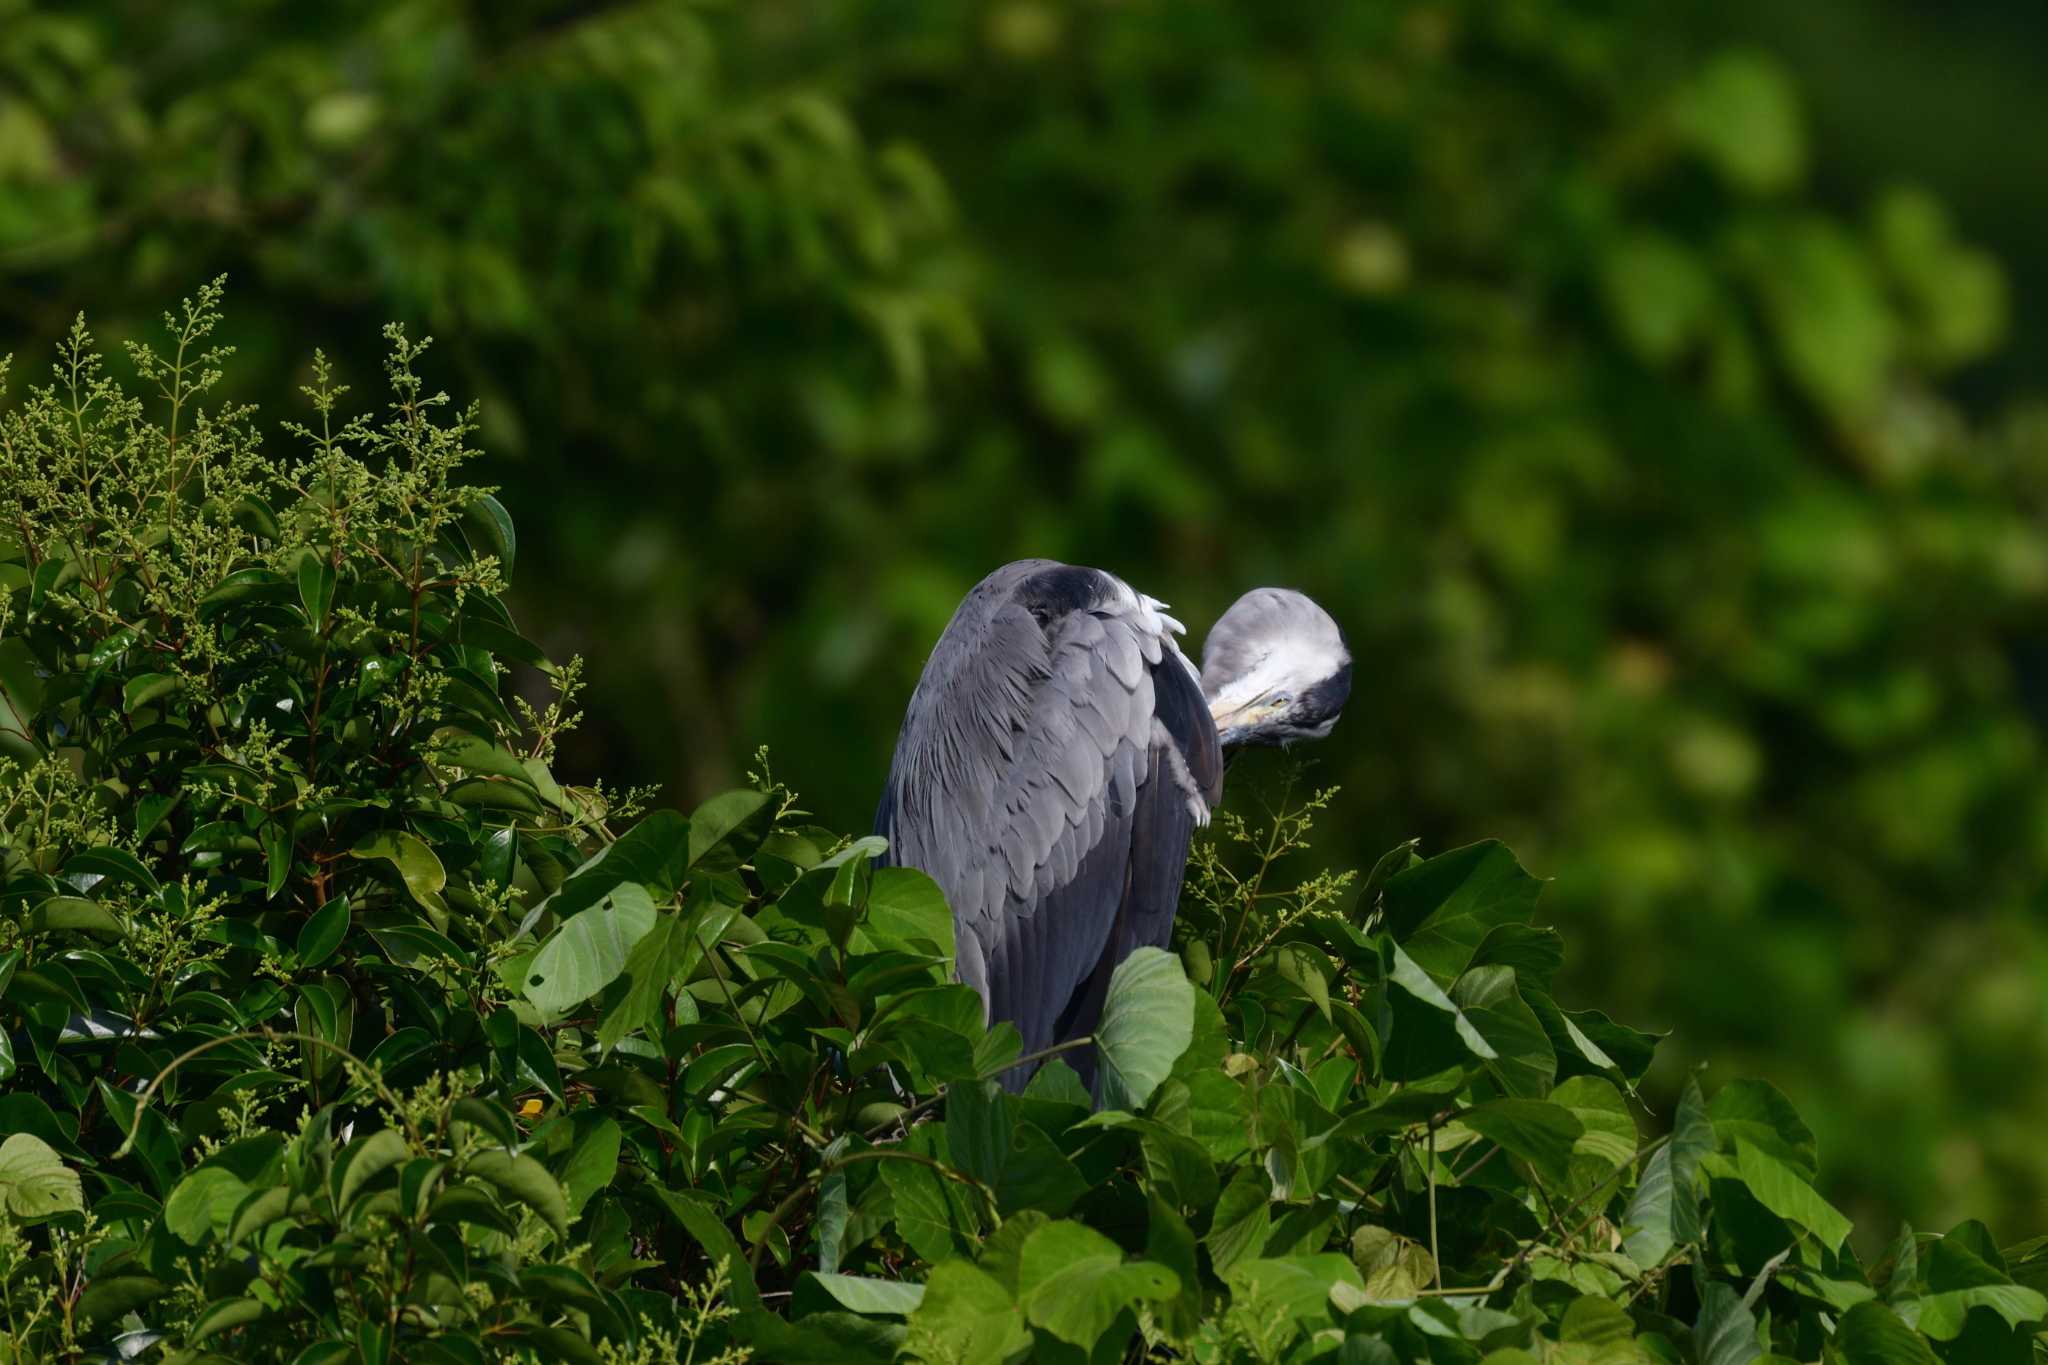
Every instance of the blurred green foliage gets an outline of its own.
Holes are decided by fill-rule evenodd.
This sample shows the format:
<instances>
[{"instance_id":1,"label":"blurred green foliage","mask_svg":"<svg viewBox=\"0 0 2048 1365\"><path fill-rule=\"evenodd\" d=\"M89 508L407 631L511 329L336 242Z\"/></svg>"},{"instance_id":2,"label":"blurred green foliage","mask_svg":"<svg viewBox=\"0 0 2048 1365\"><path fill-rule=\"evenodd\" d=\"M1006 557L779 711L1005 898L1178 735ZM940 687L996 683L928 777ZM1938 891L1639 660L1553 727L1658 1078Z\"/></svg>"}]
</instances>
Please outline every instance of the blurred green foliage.
<instances>
[{"instance_id":1,"label":"blurred green foliage","mask_svg":"<svg viewBox=\"0 0 2048 1365\"><path fill-rule=\"evenodd\" d=\"M1668 1115L1693 1060L1764 1073L1802 1097L1830 1159L1825 1188L1869 1224L2011 1209L2015 1236L2048 1193L2043 992L2048 828L2038 718L2048 426L2024 411L1963 413L1947 393L2000 347L2012 313L2001 270L1929 193L1872 179L1814 188L1832 153L1804 117L1805 73L1763 49L1687 41L1616 6L1548 0L831 3L649 4L77 5L58 11L0 0L0 330L32 353L84 306L117 338L189 280L223 268L237 277L237 383L266 396L299 372L305 335L369 337L391 315L438 334L435 381L480 396L489 477L522 525L521 624L555 654L591 657L589 719L564 768L665 781L677 802L715 790L761 738L806 772L806 796L831 825L864 820L922 657L963 590L992 565L1028 552L1106 566L1171 602L1197 634L1244 587L1278 581L1310 590L1347 625L1360 668L1349 715L1317 757L1344 792L1326 821L1337 849L1504 834L1553 885L1548 914L1573 928L1570 974L1627 1017L1678 1028L1645 1092ZM336 357L345 379L376 373L370 351Z\"/></svg>"}]
</instances>

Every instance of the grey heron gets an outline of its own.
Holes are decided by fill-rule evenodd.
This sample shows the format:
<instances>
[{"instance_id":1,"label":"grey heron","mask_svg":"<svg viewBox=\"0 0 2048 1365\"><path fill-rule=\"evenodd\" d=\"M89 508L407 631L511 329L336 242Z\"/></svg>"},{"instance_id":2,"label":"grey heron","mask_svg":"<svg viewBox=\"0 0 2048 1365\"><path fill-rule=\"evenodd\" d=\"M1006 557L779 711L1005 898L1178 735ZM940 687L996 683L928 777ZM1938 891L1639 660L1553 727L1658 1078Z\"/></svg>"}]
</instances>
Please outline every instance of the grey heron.
<instances>
[{"instance_id":1,"label":"grey heron","mask_svg":"<svg viewBox=\"0 0 2048 1365\"><path fill-rule=\"evenodd\" d=\"M1220 800L1226 750L1327 736L1349 694L1351 661L1342 633L1327 612L1299 591L1264 587L1244 594L1210 630L1198 672L1175 642L1184 629L1159 603L1107 572L1035 558L1004 565L972 588L937 642L908 705L875 827L890 843L884 860L926 871L947 895L956 925L957 977L982 995L989 1023L1014 1023L1027 1054L1090 1035L1098 1024L1113 969L1141 945L1168 946L1193 833ZM1094 1080L1093 1048L1065 1054L1086 1082ZM1035 1067L1006 1072L1004 1085L1020 1090Z\"/></svg>"}]
</instances>

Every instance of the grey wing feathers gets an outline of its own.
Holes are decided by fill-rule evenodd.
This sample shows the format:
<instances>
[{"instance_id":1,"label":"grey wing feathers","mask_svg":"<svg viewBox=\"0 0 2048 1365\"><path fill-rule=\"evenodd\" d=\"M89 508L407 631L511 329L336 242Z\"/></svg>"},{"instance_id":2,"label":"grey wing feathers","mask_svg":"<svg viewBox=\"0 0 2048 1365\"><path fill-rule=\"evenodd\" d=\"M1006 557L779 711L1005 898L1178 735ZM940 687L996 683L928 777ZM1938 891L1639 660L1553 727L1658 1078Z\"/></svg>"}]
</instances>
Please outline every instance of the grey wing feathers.
<instances>
[{"instance_id":1,"label":"grey wing feathers","mask_svg":"<svg viewBox=\"0 0 2048 1365\"><path fill-rule=\"evenodd\" d=\"M1000 569L970 593L936 648L910 706L877 822L895 861L924 869L945 889L955 913L960 978L984 994L990 1019L1015 1022L1028 1052L1093 1030L1110 970L1134 947L1167 940L1190 835L1220 786L1220 755L1195 674L1174 646L1156 606L1107 574L1035 560Z\"/></svg>"}]
</instances>

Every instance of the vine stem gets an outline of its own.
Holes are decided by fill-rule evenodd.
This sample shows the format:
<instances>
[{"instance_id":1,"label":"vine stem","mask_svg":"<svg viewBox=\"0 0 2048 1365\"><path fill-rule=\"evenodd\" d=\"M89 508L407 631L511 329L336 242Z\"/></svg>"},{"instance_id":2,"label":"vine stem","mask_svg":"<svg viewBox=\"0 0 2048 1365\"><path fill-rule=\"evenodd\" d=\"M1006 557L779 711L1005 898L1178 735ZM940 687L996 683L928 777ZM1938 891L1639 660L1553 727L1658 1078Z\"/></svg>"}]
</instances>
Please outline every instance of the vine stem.
<instances>
[{"instance_id":1,"label":"vine stem","mask_svg":"<svg viewBox=\"0 0 2048 1365\"><path fill-rule=\"evenodd\" d=\"M404 1125L415 1145L424 1145L423 1136L380 1077L349 1050L328 1040L293 1030L279 1030L266 1027L223 1035L194 1046L171 1061L155 1075L137 1098L132 1121L123 1143L112 1155L114 1159L125 1158L133 1149L147 1105L156 1092L176 1069L211 1050L232 1042L262 1040L271 1042L294 1041L328 1050L353 1063Z\"/></svg>"},{"instance_id":2,"label":"vine stem","mask_svg":"<svg viewBox=\"0 0 2048 1365\"><path fill-rule=\"evenodd\" d=\"M1433 1122L1428 1129L1426 1173L1428 1184L1428 1202L1430 1249L1435 1290L1440 1293L1443 1289L1440 1256L1439 1252L1435 1139L1436 1126Z\"/></svg>"}]
</instances>

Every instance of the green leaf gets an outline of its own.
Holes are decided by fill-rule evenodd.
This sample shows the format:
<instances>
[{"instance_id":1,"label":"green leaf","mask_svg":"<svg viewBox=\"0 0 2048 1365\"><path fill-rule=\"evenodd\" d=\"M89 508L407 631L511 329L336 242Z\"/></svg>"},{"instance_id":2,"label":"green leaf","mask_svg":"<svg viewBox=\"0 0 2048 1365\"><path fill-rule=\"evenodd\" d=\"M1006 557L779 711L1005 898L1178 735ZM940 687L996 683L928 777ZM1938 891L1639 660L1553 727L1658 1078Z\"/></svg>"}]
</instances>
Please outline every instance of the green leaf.
<instances>
[{"instance_id":1,"label":"green leaf","mask_svg":"<svg viewBox=\"0 0 2048 1365\"><path fill-rule=\"evenodd\" d=\"M1280 1258L1245 1260L1234 1265L1225 1276L1236 1296L1253 1296L1264 1311L1280 1311L1296 1321L1326 1321L1331 1315L1331 1290L1340 1283L1364 1295L1364 1282L1349 1256L1331 1253Z\"/></svg>"},{"instance_id":2,"label":"green leaf","mask_svg":"<svg viewBox=\"0 0 2048 1365\"><path fill-rule=\"evenodd\" d=\"M1225 1274L1238 1262L1258 1255L1263 1249L1270 1230L1270 1180L1260 1169L1240 1168L1223 1190L1211 1215L1208 1229L1202 1240L1209 1249L1210 1259L1218 1274Z\"/></svg>"},{"instance_id":3,"label":"green leaf","mask_svg":"<svg viewBox=\"0 0 2048 1365\"><path fill-rule=\"evenodd\" d=\"M179 676L163 673L143 673L130 678L123 686L123 713L131 714L177 689L180 684Z\"/></svg>"},{"instance_id":4,"label":"green leaf","mask_svg":"<svg viewBox=\"0 0 2048 1365\"><path fill-rule=\"evenodd\" d=\"M621 975L635 946L652 931L658 914L646 890L637 883L628 882L612 887L603 902L570 918L542 946L529 965L520 989L529 1001L549 1016L566 1012L600 992Z\"/></svg>"},{"instance_id":5,"label":"green leaf","mask_svg":"<svg viewBox=\"0 0 2048 1365\"><path fill-rule=\"evenodd\" d=\"M1142 1108L1194 1037L1194 989L1177 958L1157 947L1140 947L1114 969L1097 1032L1098 1083L1104 1108L1135 1110Z\"/></svg>"},{"instance_id":6,"label":"green leaf","mask_svg":"<svg viewBox=\"0 0 2048 1365\"><path fill-rule=\"evenodd\" d=\"M1163 1200L1156 1189L1148 1192L1147 1235L1144 1258L1172 1270L1180 1284L1176 1298L1155 1308L1169 1333L1182 1337L1189 1337L1198 1329L1202 1313L1202 1284L1193 1232L1179 1211Z\"/></svg>"},{"instance_id":7,"label":"green leaf","mask_svg":"<svg viewBox=\"0 0 2048 1365\"><path fill-rule=\"evenodd\" d=\"M1407 955L1439 981L1448 984L1465 970L1486 935L1498 925L1527 923L1532 916L1542 884L1523 870L1506 846L1496 841L1485 841L1437 855L1392 876L1385 885L1383 901L1388 927Z\"/></svg>"},{"instance_id":8,"label":"green leaf","mask_svg":"<svg viewBox=\"0 0 2048 1365\"><path fill-rule=\"evenodd\" d=\"M1464 1012L1437 984L1433 978L1408 956L1399 944L1388 942L1386 946L1390 959L1387 978L1408 996L1423 1005L1446 1014L1458 1040L1473 1056L1485 1061L1497 1061L1500 1055L1467 1017ZM1397 1027L1395 1041L1406 1045Z\"/></svg>"},{"instance_id":9,"label":"green leaf","mask_svg":"<svg viewBox=\"0 0 2048 1365\"><path fill-rule=\"evenodd\" d=\"M737 789L711 798L694 810L689 821L689 867L716 871L732 869L752 853L774 815L774 803L766 793L751 789Z\"/></svg>"},{"instance_id":10,"label":"green leaf","mask_svg":"<svg viewBox=\"0 0 2048 1365\"><path fill-rule=\"evenodd\" d=\"M689 824L678 812L658 809L576 869L528 920L541 912L552 913L560 922L599 902L618 885L633 883L648 887L653 898L665 900L682 885L688 866Z\"/></svg>"},{"instance_id":11,"label":"green leaf","mask_svg":"<svg viewBox=\"0 0 2048 1365\"><path fill-rule=\"evenodd\" d=\"M1715 1132L1725 1148L1740 1140L1778 1159L1810 1183L1819 1177L1814 1136L1787 1098L1767 1081L1748 1079L1731 1081L1718 1090L1707 1110Z\"/></svg>"},{"instance_id":12,"label":"green leaf","mask_svg":"<svg viewBox=\"0 0 2048 1365\"><path fill-rule=\"evenodd\" d=\"M255 601L288 602L295 592L293 584L281 574L267 569L249 568L231 573L215 588L201 599L199 606L201 618L206 619L232 606Z\"/></svg>"},{"instance_id":13,"label":"green leaf","mask_svg":"<svg viewBox=\"0 0 2048 1365\"><path fill-rule=\"evenodd\" d=\"M500 746L461 729L450 727L436 732L432 753L438 762L472 772L509 779L529 789L535 784L523 761Z\"/></svg>"},{"instance_id":14,"label":"green leaf","mask_svg":"<svg viewBox=\"0 0 2048 1365\"><path fill-rule=\"evenodd\" d=\"M275 899L289 877L293 847L292 831L288 823L273 819L260 829L260 838L266 854L266 899Z\"/></svg>"},{"instance_id":15,"label":"green leaf","mask_svg":"<svg viewBox=\"0 0 2048 1365\"><path fill-rule=\"evenodd\" d=\"M1033 1339L1020 1305L999 1280L963 1260L949 1259L935 1266L925 1284L923 1297L908 1321L914 1338L933 1342L938 1358L961 1365L1009 1365L1031 1349Z\"/></svg>"},{"instance_id":16,"label":"green leaf","mask_svg":"<svg viewBox=\"0 0 2048 1365\"><path fill-rule=\"evenodd\" d=\"M66 860L63 870L65 876L91 875L125 883L155 896L161 889L157 878L137 858L121 849L109 847L96 847L80 851Z\"/></svg>"},{"instance_id":17,"label":"green leaf","mask_svg":"<svg viewBox=\"0 0 2048 1365\"><path fill-rule=\"evenodd\" d=\"M168 1292L170 1286L158 1279L146 1275L125 1274L112 1277L95 1277L80 1297L77 1307L77 1314L86 1321L94 1322L120 1318Z\"/></svg>"},{"instance_id":18,"label":"green leaf","mask_svg":"<svg viewBox=\"0 0 2048 1365\"><path fill-rule=\"evenodd\" d=\"M490 555L497 559L501 575L508 581L512 578L516 561L517 539L513 521L503 505L491 494L479 494L463 509L461 525L474 551L480 555Z\"/></svg>"},{"instance_id":19,"label":"green leaf","mask_svg":"<svg viewBox=\"0 0 2048 1365\"><path fill-rule=\"evenodd\" d=\"M1700 1160L1715 1149L1715 1136L1696 1080L1689 1079L1677 1106L1670 1140L1655 1152L1647 1163L1624 1217L1625 1251L1638 1265L1648 1268L1661 1264L1675 1247L1696 1242L1703 1233L1699 1210L1698 1179Z\"/></svg>"},{"instance_id":20,"label":"green leaf","mask_svg":"<svg viewBox=\"0 0 2048 1365\"><path fill-rule=\"evenodd\" d=\"M621 1128L613 1119L605 1118L578 1134L563 1172L562 1182L571 1219L578 1217L591 1197L610 1184L617 1171L622 1140Z\"/></svg>"},{"instance_id":21,"label":"green leaf","mask_svg":"<svg viewBox=\"0 0 2048 1365\"><path fill-rule=\"evenodd\" d=\"M1969 1309L1982 1307L1996 1313L2012 1329L2048 1316L2048 1299L2033 1289L2014 1284L2010 1275L1993 1259L1999 1256L1981 1224L1965 1223L1933 1243L1927 1252L1926 1283L1928 1291L1918 1298L1916 1326L1924 1335L1947 1342L1963 1334Z\"/></svg>"},{"instance_id":22,"label":"green leaf","mask_svg":"<svg viewBox=\"0 0 2048 1365\"><path fill-rule=\"evenodd\" d=\"M336 570L330 555L310 550L300 557L296 578L300 600L312 629L317 633L324 633L328 624L328 616L336 585Z\"/></svg>"},{"instance_id":23,"label":"green leaf","mask_svg":"<svg viewBox=\"0 0 2048 1365\"><path fill-rule=\"evenodd\" d=\"M186 1335L187 1342L195 1343L217 1333L253 1323L263 1318L268 1310L257 1299L237 1297L213 1302L204 1309Z\"/></svg>"},{"instance_id":24,"label":"green leaf","mask_svg":"<svg viewBox=\"0 0 2048 1365\"><path fill-rule=\"evenodd\" d=\"M1832 1344L1849 1365L1938 1365L1938 1358L1927 1341L1881 1302L1870 1300L1851 1307L1841 1318Z\"/></svg>"},{"instance_id":25,"label":"green leaf","mask_svg":"<svg viewBox=\"0 0 2048 1365\"><path fill-rule=\"evenodd\" d=\"M1825 1201L1794 1169L1744 1140L1736 1140L1736 1168L1750 1192L1768 1211L1813 1233L1830 1252L1838 1251L1851 1229L1849 1220Z\"/></svg>"},{"instance_id":26,"label":"green leaf","mask_svg":"<svg viewBox=\"0 0 2048 1365\"><path fill-rule=\"evenodd\" d=\"M345 1151L345 1164L336 1196L337 1206L345 1211L350 1207L361 1190L377 1176L411 1156L411 1151L403 1135L396 1130L387 1128L351 1144Z\"/></svg>"},{"instance_id":27,"label":"green leaf","mask_svg":"<svg viewBox=\"0 0 2048 1365\"><path fill-rule=\"evenodd\" d=\"M499 1151L486 1151L472 1158L464 1173L493 1185L510 1197L532 1208L565 1243L568 1235L569 1213L565 1195L554 1177L535 1159L523 1154L515 1155Z\"/></svg>"},{"instance_id":28,"label":"green leaf","mask_svg":"<svg viewBox=\"0 0 2048 1365\"><path fill-rule=\"evenodd\" d=\"M112 911L96 902L78 897L55 896L38 903L29 913L25 927L29 933L72 931L88 931L121 935L126 929Z\"/></svg>"},{"instance_id":29,"label":"green leaf","mask_svg":"<svg viewBox=\"0 0 2048 1365\"><path fill-rule=\"evenodd\" d=\"M228 1232L237 1208L250 1192L248 1186L231 1171L215 1166L206 1166L193 1170L183 1178L165 1201L163 1215L164 1225L189 1246L203 1246L215 1232Z\"/></svg>"},{"instance_id":30,"label":"green leaf","mask_svg":"<svg viewBox=\"0 0 2048 1365\"><path fill-rule=\"evenodd\" d=\"M350 857L368 860L385 860L392 864L415 899L424 904L438 904L438 899L446 884L446 874L438 857L424 841L409 832L388 830L373 833L360 840L350 851Z\"/></svg>"},{"instance_id":31,"label":"green leaf","mask_svg":"<svg viewBox=\"0 0 2048 1365\"><path fill-rule=\"evenodd\" d=\"M627 988L600 1021L595 1037L601 1049L610 1050L636 1030L657 1036L662 1024L661 1005L671 980L680 966L687 940L682 919L674 914L659 913L648 933L633 946L620 973L627 979Z\"/></svg>"},{"instance_id":32,"label":"green leaf","mask_svg":"<svg viewBox=\"0 0 2048 1365\"><path fill-rule=\"evenodd\" d=\"M1562 1106L1545 1100L1510 1098L1491 1101L1459 1113L1457 1123L1497 1143L1503 1150L1530 1163L1549 1182L1561 1185L1566 1181L1573 1149L1585 1131L1578 1118Z\"/></svg>"},{"instance_id":33,"label":"green leaf","mask_svg":"<svg viewBox=\"0 0 2048 1365\"><path fill-rule=\"evenodd\" d=\"M918 1309L925 1296L925 1287L914 1283L832 1273L807 1272L802 1284L815 1287L844 1308L857 1313L906 1316Z\"/></svg>"},{"instance_id":34,"label":"green leaf","mask_svg":"<svg viewBox=\"0 0 2048 1365\"><path fill-rule=\"evenodd\" d=\"M1759 194L1789 187L1804 174L1807 144L1793 80L1775 59L1753 51L1728 51L1711 61L1680 90L1673 111L1673 123L1682 137L1699 151L1734 187Z\"/></svg>"},{"instance_id":35,"label":"green leaf","mask_svg":"<svg viewBox=\"0 0 2048 1365\"><path fill-rule=\"evenodd\" d=\"M296 952L301 968L311 968L326 960L339 947L347 933L351 920L351 911L347 896L337 896L311 915L301 929L296 942Z\"/></svg>"},{"instance_id":36,"label":"green leaf","mask_svg":"<svg viewBox=\"0 0 2048 1365\"><path fill-rule=\"evenodd\" d=\"M1510 1095L1537 1098L1548 1093L1556 1076L1557 1059L1548 1036L1538 1018L1517 992L1515 970L1504 965L1471 968L1460 977L1450 993L1473 1027L1488 1043L1496 1054L1487 1067Z\"/></svg>"},{"instance_id":37,"label":"green leaf","mask_svg":"<svg viewBox=\"0 0 2048 1365\"><path fill-rule=\"evenodd\" d=\"M731 1233L717 1214L700 1196L670 1190L657 1182L642 1187L672 1214L713 1264L724 1264L732 1282L727 1295L734 1306L750 1311L760 1309L761 1298L751 1267Z\"/></svg>"},{"instance_id":38,"label":"green leaf","mask_svg":"<svg viewBox=\"0 0 2048 1365\"><path fill-rule=\"evenodd\" d=\"M1715 1281L1706 1286L1695 1333L1695 1347L1699 1365L1748 1365L1763 1353L1755 1317L1740 1295L1726 1283Z\"/></svg>"},{"instance_id":39,"label":"green leaf","mask_svg":"<svg viewBox=\"0 0 2048 1365\"><path fill-rule=\"evenodd\" d=\"M870 951L907 948L914 951L932 951L950 960L955 952L953 917L940 888L924 873L911 867L875 868L868 891L865 912L852 942L857 951Z\"/></svg>"},{"instance_id":40,"label":"green leaf","mask_svg":"<svg viewBox=\"0 0 2048 1365\"><path fill-rule=\"evenodd\" d=\"M1180 1288L1176 1277L1166 1267L1143 1261L1126 1263L1117 1243L1078 1223L1061 1220L1037 1229L1024 1243L1019 1262L1019 1295L1030 1323L1065 1341L1091 1351L1125 1308L1141 1301L1151 1302L1174 1298Z\"/></svg>"},{"instance_id":41,"label":"green leaf","mask_svg":"<svg viewBox=\"0 0 2048 1365\"><path fill-rule=\"evenodd\" d=\"M2039 1322L2048 1315L2048 1299L2035 1290L2011 1284L1990 1284L1923 1295L1917 1300L1918 1311L1916 1325L1921 1332L1934 1340L1951 1341L1963 1334L1969 1311L1974 1308L1985 1308L1997 1314L2010 1328Z\"/></svg>"},{"instance_id":42,"label":"green leaf","mask_svg":"<svg viewBox=\"0 0 2048 1365\"><path fill-rule=\"evenodd\" d=\"M928 1166L906 1161L882 1161L881 1176L893 1197L892 1220L902 1239L927 1262L936 1263L958 1253L953 1210L943 1187L943 1178Z\"/></svg>"},{"instance_id":43,"label":"green leaf","mask_svg":"<svg viewBox=\"0 0 2048 1365\"><path fill-rule=\"evenodd\" d=\"M60 1212L82 1212L85 1206L80 1178L47 1143L32 1134L16 1132L0 1143L0 1208L20 1219L38 1219Z\"/></svg>"}]
</instances>

